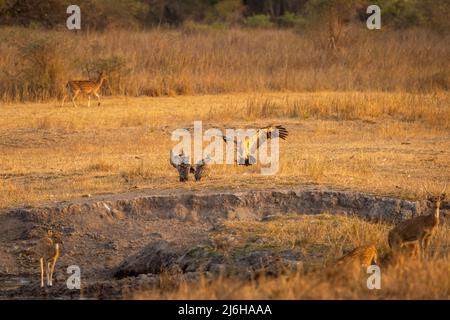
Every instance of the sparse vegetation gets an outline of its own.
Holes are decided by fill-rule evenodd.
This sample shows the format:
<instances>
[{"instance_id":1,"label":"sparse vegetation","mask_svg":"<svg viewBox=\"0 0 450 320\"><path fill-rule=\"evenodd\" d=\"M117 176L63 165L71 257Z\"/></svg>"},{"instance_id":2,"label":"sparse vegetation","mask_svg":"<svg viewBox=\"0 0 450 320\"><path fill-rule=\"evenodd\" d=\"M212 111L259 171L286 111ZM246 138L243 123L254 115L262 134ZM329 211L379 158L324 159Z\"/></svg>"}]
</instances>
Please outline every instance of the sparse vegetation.
<instances>
[{"instance_id":1,"label":"sparse vegetation","mask_svg":"<svg viewBox=\"0 0 450 320\"><path fill-rule=\"evenodd\" d=\"M266 15L255 15L247 18L244 20L245 25L251 28L270 28L274 25L271 21L270 16Z\"/></svg>"},{"instance_id":2,"label":"sparse vegetation","mask_svg":"<svg viewBox=\"0 0 450 320\"><path fill-rule=\"evenodd\" d=\"M112 75L106 85L103 94L134 96L165 96L246 92L289 91L361 91L427 93L447 91L450 86L450 77L447 62L443 57L450 55L448 36L435 34L424 30L369 32L363 27L355 27L340 35L336 50L328 50L328 32L314 31L298 34L288 30L235 29L227 30L208 29L194 32L185 30L135 31L118 30L113 33L102 33L76 34L60 31L28 31L8 28L0 30L2 56L0 62L0 98L3 102L22 101L46 101L59 98L66 82L70 79L95 79L100 69Z\"/></svg>"},{"instance_id":3,"label":"sparse vegetation","mask_svg":"<svg viewBox=\"0 0 450 320\"><path fill-rule=\"evenodd\" d=\"M172 281L170 288L149 290L132 293L125 298L146 299L448 299L450 282L448 276L450 269L448 250L450 236L448 226L440 227L437 235L433 240L432 256L429 260L421 261L416 258L391 266L382 266L381 290L368 290L366 285L367 275L366 271L352 270L336 270L332 268L335 260L355 247L372 243L376 245L381 256L385 255L388 249L386 240L388 225L380 223L375 224L360 220L359 218L322 214L318 215L291 216L267 222L226 222L226 234L235 234L239 238L238 245L233 249L238 251L240 247L246 247L250 250L260 250L263 245L274 250L298 250L304 258L302 270L294 272L288 272L276 277L263 275L251 281L246 281L239 277L220 277L211 279L203 278L196 284Z\"/></svg>"},{"instance_id":4,"label":"sparse vegetation","mask_svg":"<svg viewBox=\"0 0 450 320\"><path fill-rule=\"evenodd\" d=\"M331 185L335 187L413 198L422 197L422 183L443 183L450 179L449 149L450 119L447 93L423 94L391 93L288 93L240 94L205 96L186 96L159 98L106 98L101 107L86 108L87 99L79 101L80 107L75 109L70 105L60 109L59 103L15 104L3 106L0 121L1 174L0 183L0 206L4 208L27 204L78 197L84 194L125 191L132 187L159 189L182 188L258 188L290 186L307 183ZM288 141L280 144L280 168L276 176L260 176L260 167L248 168L221 165L213 166L211 178L196 184L179 185L176 173L169 164L169 152L173 143L170 139L172 131L177 128L189 128L199 119L203 120L204 130L213 127L224 128L261 127L271 123L283 123L290 132Z\"/></svg>"},{"instance_id":5,"label":"sparse vegetation","mask_svg":"<svg viewBox=\"0 0 450 320\"><path fill-rule=\"evenodd\" d=\"M254 1L228 0L129 0L123 1L79 0L83 13L82 31L65 31L67 0L34 1L24 0L0 1L0 214L13 208L138 189L151 189L168 194L175 191L278 189L312 185L413 199L424 197L423 185L443 185L450 180L450 47L449 1L421 0L269 0ZM66 220L71 239L70 248L60 260L73 262L75 256L87 266L97 251L96 261L105 260L95 268L111 268L133 249L164 237L155 230L179 242L209 241L207 249L226 257L259 250L290 251L301 257L301 270L284 272L275 277L263 272L250 281L239 276L201 277L197 283L172 280L170 272L158 274L159 288L129 293L125 298L192 299L450 299L450 232L447 223L436 228L427 260L412 259L388 267L382 264L382 290L366 290L366 274L331 271L330 267L337 258L356 247L373 243L382 256L388 253L387 235L392 226L385 222L370 222L347 216L323 214L317 215L293 215L261 221L226 221L206 232L207 224L181 220L189 206L174 210L176 218L124 221L127 214L103 204L105 214L96 215L79 230ZM211 176L181 184L169 161L172 130L192 127L195 120L203 120L203 128L260 128L277 122L289 130L289 139L280 143L280 166L276 175L260 175L261 166L211 165ZM33 237L32 231L53 219L36 213L36 226L28 222L9 233L9 220L3 224L5 244L0 253L7 263L2 271L14 265L17 253L20 266L32 270L23 245ZM77 108L60 104L68 80L97 80L72 84L91 83L80 93L101 93L102 105L89 108L81 96ZM383 30L367 31L365 7L369 4L380 4L383 16ZM13 211L20 218L14 223L23 223L26 211ZM105 221L115 224L97 233ZM88 244L78 253L79 240Z\"/></svg>"}]
</instances>

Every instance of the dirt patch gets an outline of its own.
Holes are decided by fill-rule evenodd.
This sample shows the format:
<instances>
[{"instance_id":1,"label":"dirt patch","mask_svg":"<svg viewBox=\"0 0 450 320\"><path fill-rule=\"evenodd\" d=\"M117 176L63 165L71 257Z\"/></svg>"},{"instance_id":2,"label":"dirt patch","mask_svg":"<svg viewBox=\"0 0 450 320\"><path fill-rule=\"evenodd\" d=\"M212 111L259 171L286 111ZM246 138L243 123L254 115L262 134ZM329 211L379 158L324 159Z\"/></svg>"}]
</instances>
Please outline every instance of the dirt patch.
<instances>
[{"instance_id":1,"label":"dirt patch","mask_svg":"<svg viewBox=\"0 0 450 320\"><path fill-rule=\"evenodd\" d=\"M282 270L301 267L301 257L287 250L282 252L267 250L248 252L238 255L226 256L211 236L219 229L224 220L254 220L263 221L279 215L328 213L356 215L370 219L382 219L391 221L409 218L428 210L427 203L380 197L366 194L308 188L295 190L273 191L224 192L219 193L209 192L187 193L180 192L154 193L141 191L133 193L101 196L48 205L38 208L19 208L0 214L0 298L120 298L126 292L148 286L160 286L165 273L177 274L182 280L193 281L201 275L207 276L222 273L238 273L250 276L262 271L276 274ZM43 289L39 288L39 270L38 257L34 256L34 246L47 228L58 229L63 235L64 241L55 276L54 288ZM67 266L78 265L82 271L82 290L68 290L65 284ZM222 243L233 243L230 239Z\"/></svg>"}]
</instances>

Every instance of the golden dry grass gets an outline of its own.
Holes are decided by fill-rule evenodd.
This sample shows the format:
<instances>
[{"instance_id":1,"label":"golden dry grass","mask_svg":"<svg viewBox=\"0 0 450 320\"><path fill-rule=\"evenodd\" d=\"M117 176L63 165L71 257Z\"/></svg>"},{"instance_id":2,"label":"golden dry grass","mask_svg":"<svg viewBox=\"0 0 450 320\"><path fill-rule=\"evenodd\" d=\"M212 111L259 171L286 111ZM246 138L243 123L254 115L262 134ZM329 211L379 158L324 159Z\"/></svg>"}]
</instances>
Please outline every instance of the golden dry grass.
<instances>
[{"instance_id":1,"label":"golden dry grass","mask_svg":"<svg viewBox=\"0 0 450 320\"><path fill-rule=\"evenodd\" d=\"M79 197L85 194L125 191L135 187L158 189L180 188L193 190L203 188L213 189L287 187L302 184L318 184L410 198L421 197L423 183L441 185L450 179L450 122L449 93L430 94L380 93L321 93L274 93L148 98L122 98L106 99L101 107L85 108L86 101L79 101L84 107L58 107L56 103L28 104L11 104L3 106L0 121L0 208ZM195 183L180 184L177 180L177 173L169 164L169 150L175 143L170 140L172 130L179 128L192 128L194 120L203 120L203 130L211 127L228 128L257 127L272 123L284 124L290 132L288 140L280 144L280 170L275 176L261 176L259 166L247 168L227 165L213 166L211 179Z\"/></svg>"},{"instance_id":2,"label":"golden dry grass","mask_svg":"<svg viewBox=\"0 0 450 320\"><path fill-rule=\"evenodd\" d=\"M362 273L331 277L318 272L305 274L295 273L274 278L263 278L250 282L232 278L219 278L212 281L203 280L197 285L190 285L182 284L178 290L166 292L143 292L132 295L132 299L265 299L400 299L443 299L448 300L450 296L448 289L450 284L448 276L449 272L449 258L447 257L430 262L414 261L405 265L392 268L381 274L382 282L380 290L369 290L366 286L367 274Z\"/></svg>"},{"instance_id":3,"label":"golden dry grass","mask_svg":"<svg viewBox=\"0 0 450 320\"><path fill-rule=\"evenodd\" d=\"M0 209L75 198L88 194L125 191L136 188L171 190L287 188L307 183L414 199L423 197L422 185L441 185L450 180L450 85L448 57L450 48L448 38L418 30L399 32L371 32L354 30L345 34L337 51L326 50L320 44L320 34L297 34L281 30L240 30L193 32L181 30L134 32L90 33L42 32L8 28L0 30L0 98L2 102L0 122ZM326 266L346 251L367 243L375 243L382 254L387 251L386 236L389 225L373 224L353 218L322 215L280 219L268 222L226 223L226 230L240 235L234 250L250 250L265 247L275 250L286 248L300 252L305 258L304 271L275 278L263 277L253 282L221 278L211 281L204 279L197 285L182 284L175 290L138 293L134 298L257 298L261 299L284 298L449 298L449 228L440 227L434 241L431 261L416 261L382 270L382 291L369 291L365 286L366 275L355 274L336 276L325 271ZM176 171L169 165L169 151L174 144L170 139L171 132L178 128L192 128L194 120L202 120L204 129L213 127L224 128L259 127L271 123L282 124L290 130L288 140L280 145L280 170L275 176L261 176L259 165L251 168L223 165L213 166L211 178L198 182L179 183ZM86 67L100 60L116 57L126 62L125 70L111 76L105 92L115 97L103 99L102 107L86 108L86 101L79 100L80 108L60 107L56 97L66 80L87 77ZM40 73L18 48L31 43L33 39L46 37L58 42L58 49L40 58L44 66ZM24 104L15 101L46 101Z\"/></svg>"},{"instance_id":4,"label":"golden dry grass","mask_svg":"<svg viewBox=\"0 0 450 320\"><path fill-rule=\"evenodd\" d=\"M225 232L236 234L240 242L233 250L252 250L266 248L273 250L284 250L288 248L302 253L304 266L301 271L291 272L275 277L263 276L250 282L237 277L220 277L212 279L202 278L198 284L180 283L170 290L150 290L142 292L136 292L130 296L139 299L450 299L449 261L450 229L446 226L440 226L432 242L430 259L421 261L417 257L395 265L381 265L381 290L367 290L366 282L369 275L364 270L354 269L345 270L332 268L333 262L344 253L358 246L368 244L375 244L381 256L388 252L387 237L389 225L381 223L375 224L352 217L321 214L319 215L289 216L280 218L267 222L227 222Z\"/></svg>"},{"instance_id":5,"label":"golden dry grass","mask_svg":"<svg viewBox=\"0 0 450 320\"><path fill-rule=\"evenodd\" d=\"M237 92L296 91L362 91L432 92L450 90L450 71L448 59L443 58L450 56L449 35L440 35L418 29L396 32L385 30L378 32L369 32L363 24L351 28L340 37L338 50L331 51L326 48L327 34L320 31L297 34L289 30L208 30L193 32L186 30L163 30L141 31L118 30L103 33L99 32L44 31L14 28L0 28L0 71L0 100L5 101L49 100L62 93L63 87L68 80L97 76L95 70L101 68L111 71L107 92L112 95L147 96L233 93Z\"/></svg>"}]
</instances>

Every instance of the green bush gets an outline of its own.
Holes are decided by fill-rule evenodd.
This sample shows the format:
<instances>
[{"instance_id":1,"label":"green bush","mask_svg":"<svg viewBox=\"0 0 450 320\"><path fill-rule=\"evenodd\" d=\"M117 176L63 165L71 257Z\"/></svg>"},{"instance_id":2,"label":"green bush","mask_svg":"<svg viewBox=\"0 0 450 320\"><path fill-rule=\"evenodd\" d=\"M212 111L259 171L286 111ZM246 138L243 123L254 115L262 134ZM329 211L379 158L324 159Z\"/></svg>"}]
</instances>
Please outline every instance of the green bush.
<instances>
[{"instance_id":1,"label":"green bush","mask_svg":"<svg viewBox=\"0 0 450 320\"><path fill-rule=\"evenodd\" d=\"M406 0L379 0L378 3L381 9L382 15L382 19L389 24L394 26L398 28L405 28L424 24L426 19L425 15L425 11L420 8L420 1L414 0L410 1Z\"/></svg>"},{"instance_id":2,"label":"green bush","mask_svg":"<svg viewBox=\"0 0 450 320\"><path fill-rule=\"evenodd\" d=\"M287 12L289 13L286 13L282 16L278 17L277 21L279 26L281 27L290 28L295 26L297 22L297 16L293 13Z\"/></svg>"},{"instance_id":3,"label":"green bush","mask_svg":"<svg viewBox=\"0 0 450 320\"><path fill-rule=\"evenodd\" d=\"M269 28L273 26L273 24L269 15L256 15L248 17L244 20L244 24L249 27L254 28Z\"/></svg>"},{"instance_id":4,"label":"green bush","mask_svg":"<svg viewBox=\"0 0 450 320\"><path fill-rule=\"evenodd\" d=\"M209 2L212 7L208 10L207 10L204 18L204 22L213 24L218 22L220 23L233 24L241 20L243 9L243 3L239 0L227 0L219 1L213 0Z\"/></svg>"},{"instance_id":5,"label":"green bush","mask_svg":"<svg viewBox=\"0 0 450 320\"><path fill-rule=\"evenodd\" d=\"M307 20L303 17L296 15L293 13L288 12L282 16L279 17L277 21L279 26L283 28L295 28L296 30L300 30L304 29L307 23Z\"/></svg>"},{"instance_id":6,"label":"green bush","mask_svg":"<svg viewBox=\"0 0 450 320\"><path fill-rule=\"evenodd\" d=\"M181 30L186 34L195 34L204 32L215 31L225 30L229 27L227 23L218 22L210 24L200 23L190 20L188 20L183 23Z\"/></svg>"}]
</instances>

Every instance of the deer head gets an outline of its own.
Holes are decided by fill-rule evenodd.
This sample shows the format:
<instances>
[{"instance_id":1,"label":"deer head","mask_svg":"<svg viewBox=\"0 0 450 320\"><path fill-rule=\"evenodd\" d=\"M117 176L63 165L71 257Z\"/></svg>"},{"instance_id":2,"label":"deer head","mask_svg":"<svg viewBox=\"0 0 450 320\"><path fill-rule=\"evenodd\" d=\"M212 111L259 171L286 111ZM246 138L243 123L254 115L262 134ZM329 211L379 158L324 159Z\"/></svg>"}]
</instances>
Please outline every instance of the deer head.
<instances>
[{"instance_id":1,"label":"deer head","mask_svg":"<svg viewBox=\"0 0 450 320\"><path fill-rule=\"evenodd\" d=\"M47 232L47 236L52 240L54 244L63 244L62 238L62 234L60 232L54 231L50 229Z\"/></svg>"},{"instance_id":2,"label":"deer head","mask_svg":"<svg viewBox=\"0 0 450 320\"><path fill-rule=\"evenodd\" d=\"M433 204L435 205L435 218L439 220L440 209L441 207L445 207L444 203L447 201L447 196L446 191L447 183L440 192L429 192L424 186L424 188L427 193L427 200ZM445 215L446 216L444 211L442 211L442 214L445 219Z\"/></svg>"},{"instance_id":3,"label":"deer head","mask_svg":"<svg viewBox=\"0 0 450 320\"><path fill-rule=\"evenodd\" d=\"M104 72L103 71L99 73L98 80L100 82L102 82L108 78Z\"/></svg>"}]
</instances>

